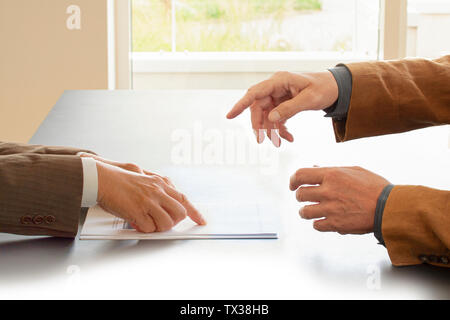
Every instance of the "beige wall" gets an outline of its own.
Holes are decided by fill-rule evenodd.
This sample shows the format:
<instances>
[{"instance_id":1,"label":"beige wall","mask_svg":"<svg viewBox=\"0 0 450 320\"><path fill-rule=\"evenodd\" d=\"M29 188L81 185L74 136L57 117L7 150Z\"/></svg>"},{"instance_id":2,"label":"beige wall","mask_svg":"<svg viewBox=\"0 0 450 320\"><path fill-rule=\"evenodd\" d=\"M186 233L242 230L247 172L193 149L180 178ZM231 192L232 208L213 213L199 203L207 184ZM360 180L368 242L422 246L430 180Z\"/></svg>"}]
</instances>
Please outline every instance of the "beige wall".
<instances>
[{"instance_id":1,"label":"beige wall","mask_svg":"<svg viewBox=\"0 0 450 320\"><path fill-rule=\"evenodd\" d=\"M106 89L108 85L107 36L107 0L0 0L0 141L28 141L65 89ZM69 16L66 12L67 6L75 4L81 8L81 30L69 30L66 26L66 21Z\"/></svg>"}]
</instances>

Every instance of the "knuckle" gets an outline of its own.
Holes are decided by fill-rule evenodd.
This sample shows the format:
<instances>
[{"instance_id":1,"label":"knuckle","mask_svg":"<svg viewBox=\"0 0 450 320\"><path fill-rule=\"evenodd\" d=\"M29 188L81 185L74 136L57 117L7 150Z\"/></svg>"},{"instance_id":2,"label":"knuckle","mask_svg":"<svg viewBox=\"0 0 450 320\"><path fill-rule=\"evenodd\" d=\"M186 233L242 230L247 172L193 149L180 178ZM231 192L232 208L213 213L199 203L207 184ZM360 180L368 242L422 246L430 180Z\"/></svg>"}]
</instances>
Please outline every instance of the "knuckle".
<instances>
[{"instance_id":1,"label":"knuckle","mask_svg":"<svg viewBox=\"0 0 450 320\"><path fill-rule=\"evenodd\" d=\"M299 171L302 169L300 169L296 171L292 177L291 175L290 181L290 185L293 187L299 187L297 186L301 185L302 171Z\"/></svg>"},{"instance_id":2,"label":"knuckle","mask_svg":"<svg viewBox=\"0 0 450 320\"><path fill-rule=\"evenodd\" d=\"M177 225L179 223L183 220L181 217L177 217L173 219L173 226Z\"/></svg>"},{"instance_id":3,"label":"knuckle","mask_svg":"<svg viewBox=\"0 0 450 320\"><path fill-rule=\"evenodd\" d=\"M139 171L141 170L139 166L133 163L126 163L125 166L126 169L132 171Z\"/></svg>"},{"instance_id":4,"label":"knuckle","mask_svg":"<svg viewBox=\"0 0 450 320\"><path fill-rule=\"evenodd\" d=\"M321 224L320 221L315 221L313 224L313 228L319 231L322 231L323 229Z\"/></svg>"},{"instance_id":5,"label":"knuckle","mask_svg":"<svg viewBox=\"0 0 450 320\"><path fill-rule=\"evenodd\" d=\"M307 206L303 207L303 208L301 212L301 216L305 219L309 219L311 218L310 214L310 210L308 206Z\"/></svg>"},{"instance_id":6,"label":"knuckle","mask_svg":"<svg viewBox=\"0 0 450 320\"><path fill-rule=\"evenodd\" d=\"M156 176L145 176L145 178L149 183L149 185L157 185L158 179L157 181Z\"/></svg>"},{"instance_id":7,"label":"knuckle","mask_svg":"<svg viewBox=\"0 0 450 320\"><path fill-rule=\"evenodd\" d=\"M174 225L175 224L171 221L166 223L165 223L158 226L158 231L161 231L162 232L170 230Z\"/></svg>"},{"instance_id":8,"label":"knuckle","mask_svg":"<svg viewBox=\"0 0 450 320\"><path fill-rule=\"evenodd\" d=\"M295 173L294 175L295 181L299 181L301 179L303 172L303 170L302 169L298 169Z\"/></svg>"},{"instance_id":9,"label":"knuckle","mask_svg":"<svg viewBox=\"0 0 450 320\"><path fill-rule=\"evenodd\" d=\"M155 174L152 178L154 182L159 184L164 183L165 183L164 179L161 177L156 175Z\"/></svg>"},{"instance_id":10,"label":"knuckle","mask_svg":"<svg viewBox=\"0 0 450 320\"><path fill-rule=\"evenodd\" d=\"M289 75L289 72L285 71L277 71L279 72L274 73L274 77L285 77Z\"/></svg>"},{"instance_id":11,"label":"knuckle","mask_svg":"<svg viewBox=\"0 0 450 320\"><path fill-rule=\"evenodd\" d=\"M333 192L333 189L331 188L326 184L322 184L320 187L320 190L317 191L321 194L320 195L326 198L328 198L329 194Z\"/></svg>"},{"instance_id":12,"label":"knuckle","mask_svg":"<svg viewBox=\"0 0 450 320\"><path fill-rule=\"evenodd\" d=\"M327 173L326 172L325 176L328 180L332 180L332 181L336 180L339 176L339 171L337 169L333 168L331 169L329 169Z\"/></svg>"},{"instance_id":13,"label":"knuckle","mask_svg":"<svg viewBox=\"0 0 450 320\"><path fill-rule=\"evenodd\" d=\"M174 225L175 225L182 221L186 218L187 215L185 214L181 214L175 218L174 221Z\"/></svg>"},{"instance_id":14,"label":"knuckle","mask_svg":"<svg viewBox=\"0 0 450 320\"><path fill-rule=\"evenodd\" d=\"M320 197L324 199L325 200L330 200L335 199L337 198L336 193L337 195L337 191L331 188L329 188L325 186L323 186L323 187L320 191Z\"/></svg>"},{"instance_id":15,"label":"knuckle","mask_svg":"<svg viewBox=\"0 0 450 320\"><path fill-rule=\"evenodd\" d=\"M185 194L181 193L179 193L181 203L182 202L183 203L187 201L187 196L186 198Z\"/></svg>"},{"instance_id":16,"label":"knuckle","mask_svg":"<svg viewBox=\"0 0 450 320\"><path fill-rule=\"evenodd\" d=\"M152 233L156 231L156 229L154 225L152 224L146 223L148 224L138 225L141 231L145 233Z\"/></svg>"},{"instance_id":17,"label":"knuckle","mask_svg":"<svg viewBox=\"0 0 450 320\"><path fill-rule=\"evenodd\" d=\"M176 212L174 219L173 217L174 225L175 225L182 221L183 220L187 217L187 210L183 207L184 208L180 208L180 210Z\"/></svg>"},{"instance_id":18,"label":"knuckle","mask_svg":"<svg viewBox=\"0 0 450 320\"><path fill-rule=\"evenodd\" d=\"M296 192L296 197L297 201L302 202L303 193L304 193L302 189L300 187Z\"/></svg>"},{"instance_id":19,"label":"knuckle","mask_svg":"<svg viewBox=\"0 0 450 320\"><path fill-rule=\"evenodd\" d=\"M160 190L160 187L157 183L153 182L149 183L151 184L146 185L149 190L153 192L154 190L155 192Z\"/></svg>"},{"instance_id":20,"label":"knuckle","mask_svg":"<svg viewBox=\"0 0 450 320\"><path fill-rule=\"evenodd\" d=\"M162 195L163 191L159 184L155 183L152 183L146 186L148 191L150 195L154 195L158 196Z\"/></svg>"},{"instance_id":21,"label":"knuckle","mask_svg":"<svg viewBox=\"0 0 450 320\"><path fill-rule=\"evenodd\" d=\"M187 212L186 208L182 207L180 213L180 215L182 220L187 217Z\"/></svg>"}]
</instances>

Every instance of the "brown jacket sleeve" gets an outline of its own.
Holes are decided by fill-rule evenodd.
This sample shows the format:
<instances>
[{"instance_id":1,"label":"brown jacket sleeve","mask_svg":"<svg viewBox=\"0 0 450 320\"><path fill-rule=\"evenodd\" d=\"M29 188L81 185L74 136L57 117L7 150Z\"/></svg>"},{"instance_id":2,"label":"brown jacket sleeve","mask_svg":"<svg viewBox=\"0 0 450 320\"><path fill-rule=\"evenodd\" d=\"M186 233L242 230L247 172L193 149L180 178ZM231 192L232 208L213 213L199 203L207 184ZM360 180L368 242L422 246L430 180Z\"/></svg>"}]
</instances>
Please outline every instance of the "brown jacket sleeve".
<instances>
[{"instance_id":1,"label":"brown jacket sleeve","mask_svg":"<svg viewBox=\"0 0 450 320\"><path fill-rule=\"evenodd\" d=\"M416 59L385 62L369 62L346 64L352 75L352 94L349 109L346 120L332 120L337 140L339 142L365 137L402 132L437 125L450 124L450 55L435 60Z\"/></svg>"},{"instance_id":2,"label":"brown jacket sleeve","mask_svg":"<svg viewBox=\"0 0 450 320\"><path fill-rule=\"evenodd\" d=\"M53 154L68 155L75 155L79 152L84 152L96 154L91 151L87 150L83 150L78 148L55 146L33 145L29 144L17 143L4 142L0 141L0 155L5 155L23 153Z\"/></svg>"},{"instance_id":3,"label":"brown jacket sleeve","mask_svg":"<svg viewBox=\"0 0 450 320\"><path fill-rule=\"evenodd\" d=\"M338 142L364 137L401 132L430 126L450 123L450 55L433 61L420 59L385 62L356 63L347 65L352 75L352 94L347 119L342 121L333 120L336 137ZM399 266L426 263L450 267L450 191L441 191L419 186L394 186L385 205L382 223L382 233L392 264Z\"/></svg>"},{"instance_id":4,"label":"brown jacket sleeve","mask_svg":"<svg viewBox=\"0 0 450 320\"><path fill-rule=\"evenodd\" d=\"M392 263L397 266L411 265L423 263L427 263L450 268L450 191L445 191L437 190L420 186L395 186L388 197L384 211L382 223L382 234Z\"/></svg>"},{"instance_id":5,"label":"brown jacket sleeve","mask_svg":"<svg viewBox=\"0 0 450 320\"><path fill-rule=\"evenodd\" d=\"M66 237L74 237L78 229L83 183L83 176L81 160L78 156L54 155L45 155L25 153L13 155L0 156L0 232L30 235L46 235Z\"/></svg>"},{"instance_id":6,"label":"brown jacket sleeve","mask_svg":"<svg viewBox=\"0 0 450 320\"><path fill-rule=\"evenodd\" d=\"M0 232L30 235L47 235L65 237L73 237L77 234L83 186L83 171L80 157L75 154L83 150L73 148L55 147L8 143L0 143Z\"/></svg>"}]
</instances>

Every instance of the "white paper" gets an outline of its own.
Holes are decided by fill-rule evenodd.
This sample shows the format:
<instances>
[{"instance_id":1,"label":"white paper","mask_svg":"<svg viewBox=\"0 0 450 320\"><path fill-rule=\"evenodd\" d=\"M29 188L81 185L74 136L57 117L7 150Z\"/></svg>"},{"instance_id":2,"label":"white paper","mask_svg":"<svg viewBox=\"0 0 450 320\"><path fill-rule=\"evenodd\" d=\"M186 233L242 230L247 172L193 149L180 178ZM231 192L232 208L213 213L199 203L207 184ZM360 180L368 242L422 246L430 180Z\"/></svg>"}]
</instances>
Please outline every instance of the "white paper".
<instances>
[{"instance_id":1,"label":"white paper","mask_svg":"<svg viewBox=\"0 0 450 320\"><path fill-rule=\"evenodd\" d=\"M198 226L188 218L182 221L171 230L166 232L144 233L137 232L125 221L112 215L105 211L100 206L95 206L89 209L80 237L81 240L108 240L119 239L126 240L130 239L143 240L197 239L273 239L278 238L274 218L275 213L261 207L257 204L239 204L233 205L207 204L194 204L205 217L207 221L207 225L203 226Z\"/></svg>"}]
</instances>

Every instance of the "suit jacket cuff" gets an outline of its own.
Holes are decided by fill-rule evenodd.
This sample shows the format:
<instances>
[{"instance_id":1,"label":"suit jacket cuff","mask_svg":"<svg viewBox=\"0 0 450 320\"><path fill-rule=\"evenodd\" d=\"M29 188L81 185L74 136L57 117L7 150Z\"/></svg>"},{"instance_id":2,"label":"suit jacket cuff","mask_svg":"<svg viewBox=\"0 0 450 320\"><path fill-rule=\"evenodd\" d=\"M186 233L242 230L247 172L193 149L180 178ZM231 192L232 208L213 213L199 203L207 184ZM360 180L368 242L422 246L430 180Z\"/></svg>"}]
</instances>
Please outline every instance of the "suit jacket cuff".
<instances>
[{"instance_id":1,"label":"suit jacket cuff","mask_svg":"<svg viewBox=\"0 0 450 320\"><path fill-rule=\"evenodd\" d=\"M84 207L89 207L93 206L97 204L98 186L98 177L96 164L96 160L86 157L82 157L83 177L83 188L81 206Z\"/></svg>"},{"instance_id":2,"label":"suit jacket cuff","mask_svg":"<svg viewBox=\"0 0 450 320\"><path fill-rule=\"evenodd\" d=\"M390 184L389 183L382 191L378 199L375 212L374 221L374 235L380 244L385 245L385 244L382 233L382 222L383 214L386 202L392 189L393 189L394 185Z\"/></svg>"},{"instance_id":3,"label":"suit jacket cuff","mask_svg":"<svg viewBox=\"0 0 450 320\"><path fill-rule=\"evenodd\" d=\"M345 65L340 64L335 67L328 70L332 73L337 83L338 89L338 98L336 102L331 106L323 110L326 112L326 117L331 117L337 120L344 120L347 116L348 111L349 107L352 90L352 77L350 72Z\"/></svg>"}]
</instances>

